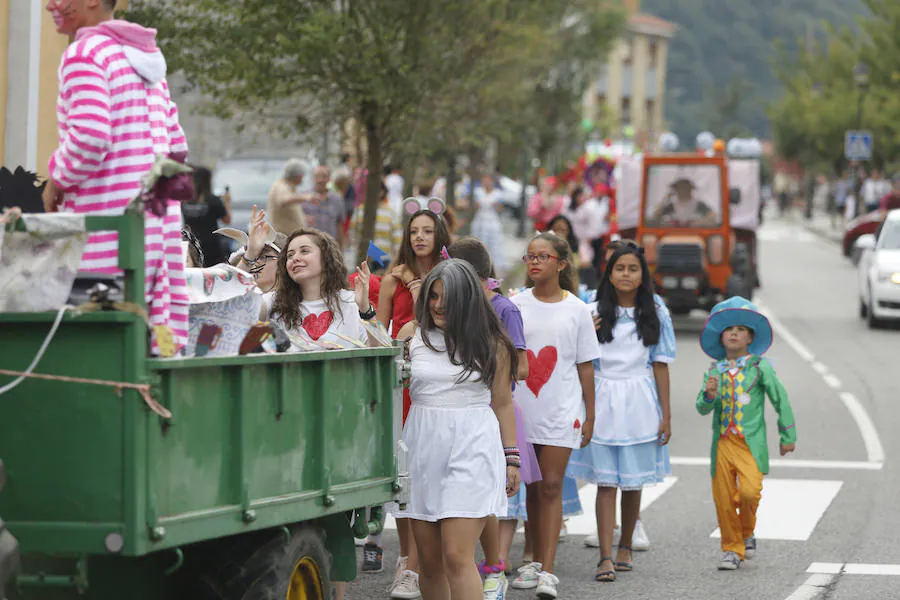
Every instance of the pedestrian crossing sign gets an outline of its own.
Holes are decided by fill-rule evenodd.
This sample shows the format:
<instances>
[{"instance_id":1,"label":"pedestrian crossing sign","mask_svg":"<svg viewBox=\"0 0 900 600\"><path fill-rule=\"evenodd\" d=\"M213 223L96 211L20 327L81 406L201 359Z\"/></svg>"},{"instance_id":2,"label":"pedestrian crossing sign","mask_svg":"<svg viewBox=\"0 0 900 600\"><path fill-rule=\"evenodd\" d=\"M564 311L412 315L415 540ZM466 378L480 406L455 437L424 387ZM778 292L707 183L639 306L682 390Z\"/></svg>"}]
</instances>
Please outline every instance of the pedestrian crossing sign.
<instances>
[{"instance_id":1,"label":"pedestrian crossing sign","mask_svg":"<svg viewBox=\"0 0 900 600\"><path fill-rule=\"evenodd\" d=\"M845 156L846 160L866 161L870 160L872 156L872 152L873 138L871 132L865 131L855 131L851 130L846 132L845 137Z\"/></svg>"}]
</instances>

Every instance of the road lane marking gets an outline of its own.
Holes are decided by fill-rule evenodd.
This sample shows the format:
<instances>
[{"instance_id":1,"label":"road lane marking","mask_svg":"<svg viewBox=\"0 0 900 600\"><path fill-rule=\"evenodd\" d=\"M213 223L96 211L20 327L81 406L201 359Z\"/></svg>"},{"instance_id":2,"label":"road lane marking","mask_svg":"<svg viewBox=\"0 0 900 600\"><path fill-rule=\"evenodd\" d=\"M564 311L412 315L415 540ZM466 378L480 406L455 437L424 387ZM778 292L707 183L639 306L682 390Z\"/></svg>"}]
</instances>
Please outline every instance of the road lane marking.
<instances>
[{"instance_id":1,"label":"road lane marking","mask_svg":"<svg viewBox=\"0 0 900 600\"><path fill-rule=\"evenodd\" d=\"M842 385L841 381L835 376L831 374L827 374L822 377L825 383L834 389L841 389Z\"/></svg>"},{"instance_id":2,"label":"road lane marking","mask_svg":"<svg viewBox=\"0 0 900 600\"><path fill-rule=\"evenodd\" d=\"M840 392L842 385L841 381L828 370L827 366L815 360L814 354L775 317L769 309L765 308L762 302L757 301L758 310L767 316L773 328L798 355L811 364L812 368L820 375L828 386L839 391L839 398L852 416L863 439L869 463L882 463L885 459L884 451L877 428L863 405L854 395L848 392Z\"/></svg>"},{"instance_id":3,"label":"road lane marking","mask_svg":"<svg viewBox=\"0 0 900 600\"><path fill-rule=\"evenodd\" d=\"M857 575L880 576L900 576L900 565L894 564L841 563L812 563L806 572L817 574L838 574Z\"/></svg>"},{"instance_id":4,"label":"road lane marking","mask_svg":"<svg viewBox=\"0 0 900 600\"><path fill-rule=\"evenodd\" d=\"M569 535L589 535L595 533L596 525L596 518L595 511L597 487L591 483L580 488L579 495L584 512L583 514L568 519L566 524ZM678 478L673 476L667 476L661 484L644 487L641 498L641 511L645 510L669 490L677 482ZM617 524L621 524L621 511L616 510ZM621 497L620 489L617 493L616 507L620 505Z\"/></svg>"},{"instance_id":5,"label":"road lane marking","mask_svg":"<svg viewBox=\"0 0 900 600\"><path fill-rule=\"evenodd\" d=\"M874 470L881 470L884 462L812 460L775 458L770 460L770 467L817 469ZM710 457L671 457L670 464L678 466L701 466L710 467Z\"/></svg>"},{"instance_id":6,"label":"road lane marking","mask_svg":"<svg viewBox=\"0 0 900 600\"><path fill-rule=\"evenodd\" d=\"M841 488L843 481L819 480L773 479L767 478L763 484L762 499L758 507L755 535L758 539L772 540L807 541ZM709 537L720 538L720 532L718 527Z\"/></svg>"},{"instance_id":7,"label":"road lane marking","mask_svg":"<svg viewBox=\"0 0 900 600\"><path fill-rule=\"evenodd\" d=\"M811 576L789 596L785 600L812 600L824 593L836 577L834 575L820 574L815 574Z\"/></svg>"},{"instance_id":8,"label":"road lane marking","mask_svg":"<svg viewBox=\"0 0 900 600\"><path fill-rule=\"evenodd\" d=\"M865 409L858 399L852 393L846 392L842 392L839 396L841 400L856 422L857 426L860 430L866 447L866 451L870 462L883 462L885 459L885 453L878 433L874 423Z\"/></svg>"}]
</instances>

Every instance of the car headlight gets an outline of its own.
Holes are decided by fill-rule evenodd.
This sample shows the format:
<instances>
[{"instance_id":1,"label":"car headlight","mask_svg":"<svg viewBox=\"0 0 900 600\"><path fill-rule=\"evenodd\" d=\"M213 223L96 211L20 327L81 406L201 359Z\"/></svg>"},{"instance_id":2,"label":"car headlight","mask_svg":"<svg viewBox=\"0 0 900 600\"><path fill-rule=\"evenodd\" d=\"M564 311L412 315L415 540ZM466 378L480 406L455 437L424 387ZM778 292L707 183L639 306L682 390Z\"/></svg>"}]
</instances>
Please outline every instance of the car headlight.
<instances>
[{"instance_id":1,"label":"car headlight","mask_svg":"<svg viewBox=\"0 0 900 600\"><path fill-rule=\"evenodd\" d=\"M890 279L892 283L900 285L900 273L896 272L895 272L891 274Z\"/></svg>"},{"instance_id":2,"label":"car headlight","mask_svg":"<svg viewBox=\"0 0 900 600\"><path fill-rule=\"evenodd\" d=\"M696 290L699 286L699 279L695 277L684 277L681 281L682 287L687 290Z\"/></svg>"},{"instance_id":3,"label":"car headlight","mask_svg":"<svg viewBox=\"0 0 900 600\"><path fill-rule=\"evenodd\" d=\"M900 284L900 272L888 271L878 271L877 276L878 281L885 282L889 281L895 284Z\"/></svg>"},{"instance_id":4,"label":"car headlight","mask_svg":"<svg viewBox=\"0 0 900 600\"><path fill-rule=\"evenodd\" d=\"M670 276L662 277L662 285L664 289L678 289L678 278Z\"/></svg>"}]
</instances>

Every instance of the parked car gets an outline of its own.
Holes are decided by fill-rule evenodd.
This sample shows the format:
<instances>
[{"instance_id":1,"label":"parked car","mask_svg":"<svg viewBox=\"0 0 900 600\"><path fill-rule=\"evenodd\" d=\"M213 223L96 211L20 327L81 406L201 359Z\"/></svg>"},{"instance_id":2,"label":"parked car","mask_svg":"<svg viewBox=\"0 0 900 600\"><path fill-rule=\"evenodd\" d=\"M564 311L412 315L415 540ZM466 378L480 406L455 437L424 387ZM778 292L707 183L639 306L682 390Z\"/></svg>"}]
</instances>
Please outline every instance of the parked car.
<instances>
[{"instance_id":1,"label":"parked car","mask_svg":"<svg viewBox=\"0 0 900 600\"><path fill-rule=\"evenodd\" d=\"M880 211L874 211L863 215L849 222L846 227L842 243L842 248L844 256L850 258L854 261L854 264L858 264L858 255L854 256L854 243L863 235L870 234L874 234L884 218L884 214Z\"/></svg>"},{"instance_id":2,"label":"parked car","mask_svg":"<svg viewBox=\"0 0 900 600\"><path fill-rule=\"evenodd\" d=\"M263 209L267 204L269 190L274 182L282 176L286 159L273 157L249 157L220 160L213 173L213 187L216 194L221 195L231 192L232 226L246 232L254 204ZM308 191L312 189L312 169L310 165L297 191Z\"/></svg>"},{"instance_id":3,"label":"parked car","mask_svg":"<svg viewBox=\"0 0 900 600\"><path fill-rule=\"evenodd\" d=\"M889 212L884 222L875 235L871 234L863 234L855 243L862 251L859 267L859 316L866 319L870 328L877 328L884 322L890 320L900 320L900 209Z\"/></svg>"}]
</instances>

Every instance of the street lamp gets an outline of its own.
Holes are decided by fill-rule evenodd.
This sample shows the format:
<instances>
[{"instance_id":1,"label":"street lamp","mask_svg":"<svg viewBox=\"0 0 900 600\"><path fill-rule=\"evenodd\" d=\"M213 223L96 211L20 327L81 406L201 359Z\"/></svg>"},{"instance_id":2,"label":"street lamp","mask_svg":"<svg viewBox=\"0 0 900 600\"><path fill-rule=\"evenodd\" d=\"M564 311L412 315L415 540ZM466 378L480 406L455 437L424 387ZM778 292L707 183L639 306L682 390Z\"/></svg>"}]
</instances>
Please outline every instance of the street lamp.
<instances>
[{"instance_id":1,"label":"street lamp","mask_svg":"<svg viewBox=\"0 0 900 600\"><path fill-rule=\"evenodd\" d=\"M855 86L859 89L856 127L857 131L862 129L863 106L864 98L869 86L870 68L862 61L858 61L852 70L852 75ZM859 175L858 165L854 170L853 177L857 194L855 194L857 205L856 216L861 215L864 204L861 195L862 183L862 179Z\"/></svg>"}]
</instances>

